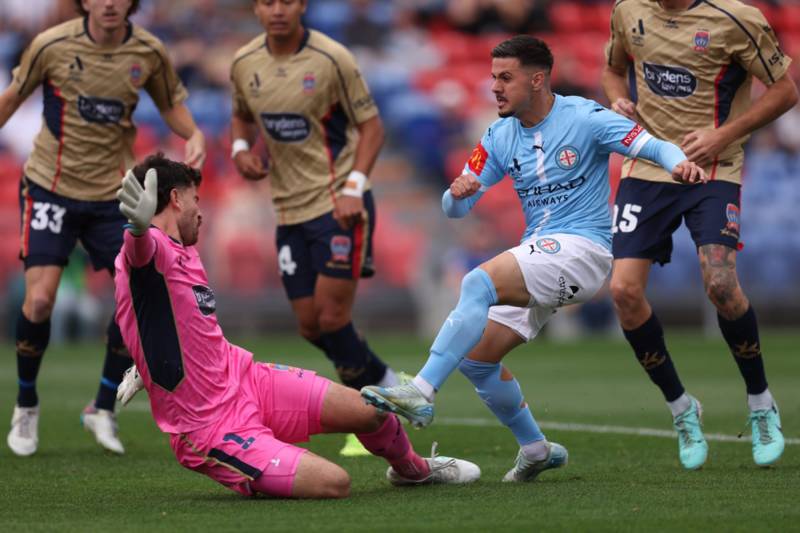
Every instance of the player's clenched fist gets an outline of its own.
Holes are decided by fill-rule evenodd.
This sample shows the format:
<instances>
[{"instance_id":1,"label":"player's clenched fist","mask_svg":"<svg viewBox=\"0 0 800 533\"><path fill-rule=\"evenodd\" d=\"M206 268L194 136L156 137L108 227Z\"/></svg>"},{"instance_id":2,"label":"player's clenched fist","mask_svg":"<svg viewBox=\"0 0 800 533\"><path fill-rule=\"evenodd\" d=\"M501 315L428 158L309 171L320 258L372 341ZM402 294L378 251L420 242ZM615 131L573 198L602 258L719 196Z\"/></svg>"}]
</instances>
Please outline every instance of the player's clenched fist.
<instances>
[{"instance_id":1,"label":"player's clenched fist","mask_svg":"<svg viewBox=\"0 0 800 533\"><path fill-rule=\"evenodd\" d=\"M706 183L708 180L707 176L704 170L696 164L687 160L685 160L674 167L672 174L672 179L677 182L687 184Z\"/></svg>"},{"instance_id":2,"label":"player's clenched fist","mask_svg":"<svg viewBox=\"0 0 800 533\"><path fill-rule=\"evenodd\" d=\"M474 195L481 187L480 183L471 173L464 173L453 181L450 186L450 194L456 199L463 199Z\"/></svg>"}]
</instances>

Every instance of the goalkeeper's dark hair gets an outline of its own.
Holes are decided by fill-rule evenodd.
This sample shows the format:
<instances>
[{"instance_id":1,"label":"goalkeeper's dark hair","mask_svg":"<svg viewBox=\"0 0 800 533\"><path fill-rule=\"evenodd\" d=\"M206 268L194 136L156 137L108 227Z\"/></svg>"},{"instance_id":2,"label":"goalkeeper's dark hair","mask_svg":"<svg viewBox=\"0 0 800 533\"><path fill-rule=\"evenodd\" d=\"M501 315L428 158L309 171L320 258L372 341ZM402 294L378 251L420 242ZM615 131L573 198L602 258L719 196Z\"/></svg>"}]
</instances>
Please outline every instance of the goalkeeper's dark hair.
<instances>
[{"instance_id":1,"label":"goalkeeper's dark hair","mask_svg":"<svg viewBox=\"0 0 800 533\"><path fill-rule=\"evenodd\" d=\"M494 58L517 58L522 66L533 66L542 68L549 74L552 70L554 62L553 56L551 50L545 42L537 38L527 35L517 35L499 44L492 50L491 55Z\"/></svg>"},{"instance_id":2,"label":"goalkeeper's dark hair","mask_svg":"<svg viewBox=\"0 0 800 533\"><path fill-rule=\"evenodd\" d=\"M133 0L131 6L128 11L126 15L126 19L135 13L139 9L140 0ZM88 16L88 12L84 9L82 4L82 0L74 0L76 7L77 12L82 16Z\"/></svg>"},{"instance_id":3,"label":"goalkeeper's dark hair","mask_svg":"<svg viewBox=\"0 0 800 533\"><path fill-rule=\"evenodd\" d=\"M151 167L157 171L158 179L156 215L161 213L169 203L172 190L189 188L193 185L199 187L202 177L200 172L183 163L173 161L168 158L163 153L159 152L149 156L141 163L133 168L133 174L143 187L146 173Z\"/></svg>"}]
</instances>

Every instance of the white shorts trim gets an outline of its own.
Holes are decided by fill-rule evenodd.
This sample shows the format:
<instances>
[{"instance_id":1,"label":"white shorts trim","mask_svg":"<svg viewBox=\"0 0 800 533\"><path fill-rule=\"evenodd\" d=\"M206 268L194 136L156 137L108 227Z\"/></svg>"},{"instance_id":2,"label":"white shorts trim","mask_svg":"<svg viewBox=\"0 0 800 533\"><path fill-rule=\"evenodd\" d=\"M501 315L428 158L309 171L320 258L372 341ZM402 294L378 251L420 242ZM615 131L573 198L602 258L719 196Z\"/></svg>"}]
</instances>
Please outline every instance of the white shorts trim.
<instances>
[{"instance_id":1,"label":"white shorts trim","mask_svg":"<svg viewBox=\"0 0 800 533\"><path fill-rule=\"evenodd\" d=\"M521 269L526 287L531 297L531 305L527 308L501 305L490 307L489 319L508 327L527 341L533 339L559 307L588 302L603 285L611 270L612 258L610 251L585 237L569 234L536 235L508 251L515 257Z\"/></svg>"}]
</instances>

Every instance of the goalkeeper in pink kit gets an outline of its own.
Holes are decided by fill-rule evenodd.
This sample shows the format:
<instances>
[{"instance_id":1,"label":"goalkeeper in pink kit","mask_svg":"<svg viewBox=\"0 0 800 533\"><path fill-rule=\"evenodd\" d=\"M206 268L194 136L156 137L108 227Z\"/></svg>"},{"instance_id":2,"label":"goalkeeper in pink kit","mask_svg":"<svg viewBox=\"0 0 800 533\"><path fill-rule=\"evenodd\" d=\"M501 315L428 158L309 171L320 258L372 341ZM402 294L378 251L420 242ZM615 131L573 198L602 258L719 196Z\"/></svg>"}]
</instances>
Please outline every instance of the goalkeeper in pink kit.
<instances>
[{"instance_id":1,"label":"goalkeeper in pink kit","mask_svg":"<svg viewBox=\"0 0 800 533\"><path fill-rule=\"evenodd\" d=\"M389 461L388 479L395 485L427 483L466 483L479 479L480 468L466 461L438 456L424 459L415 453L399 420L364 404L357 391L338 385L312 371L280 365L255 362L251 353L226 341L215 314L216 301L195 246L202 218L198 203L199 172L158 154L128 172L118 193L122 213L129 219L123 247L115 262L117 317L126 346L136 362L119 388L118 397L124 404L143 386L148 392L153 416L160 430L170 435L171 447L182 466L203 474L244 495L259 493L280 497L309 498L332 498L348 496L350 482L348 474L338 465L294 445L318 433L355 433L368 451Z\"/></svg>"}]
</instances>

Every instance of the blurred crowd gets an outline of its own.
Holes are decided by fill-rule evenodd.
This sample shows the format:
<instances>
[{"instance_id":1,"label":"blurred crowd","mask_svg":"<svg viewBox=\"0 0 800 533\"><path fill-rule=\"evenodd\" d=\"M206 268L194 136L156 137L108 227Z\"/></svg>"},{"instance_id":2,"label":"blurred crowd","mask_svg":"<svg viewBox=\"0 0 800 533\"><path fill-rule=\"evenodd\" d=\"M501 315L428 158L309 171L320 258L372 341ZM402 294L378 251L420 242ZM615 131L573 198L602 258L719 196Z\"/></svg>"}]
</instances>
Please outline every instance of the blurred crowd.
<instances>
[{"instance_id":1,"label":"blurred crowd","mask_svg":"<svg viewBox=\"0 0 800 533\"><path fill-rule=\"evenodd\" d=\"M378 104L388 131L388 142L373 176L380 206L376 251L379 277L364 285L365 292L379 295L382 290L401 290L411 295L431 293L418 288L442 286L445 300L460 276L454 274L516 242L523 229L516 198L507 183L488 193L470 222L457 224L446 221L439 212L439 198L448 181L457 175L486 125L496 117L490 91L489 54L493 46L510 34L529 31L547 40L556 58L554 89L561 94L579 94L604 101L599 83L612 1L606 0L309 0L306 24L346 44L355 53ZM274 222L267 198L268 185L245 183L236 173L229 160L229 65L236 50L262 31L252 12L252 0L143 0L134 20L163 40L190 94L188 105L209 139L209 156L204 171L203 201L206 210L215 211L205 231L203 249L220 252L206 255L213 282L224 291L264 294L280 290L272 238ZM743 201L743 235L747 251L741 258L743 282L773 291L776 283L800 294L800 282L792 273L800 258L800 233L787 231L794 226L793 212L800 203L800 188L794 183L800 166L800 113L797 109L761 132L751 141ZM41 98L34 95L0 133L0 286L8 285L19 273L17 187L22 165L40 125ZM73 0L1 0L0 5L0 87L5 87L24 47L41 29L75 16ZM136 149L141 156L160 147L180 158L182 142L168 134L153 104L145 95L134 116L140 129ZM679 240L671 267L653 271L666 297L701 286L691 242ZM800 4L774 1L759 3L781 37L786 53L796 58L800 52ZM612 175L618 170L619 161L613 162Z\"/></svg>"}]
</instances>

